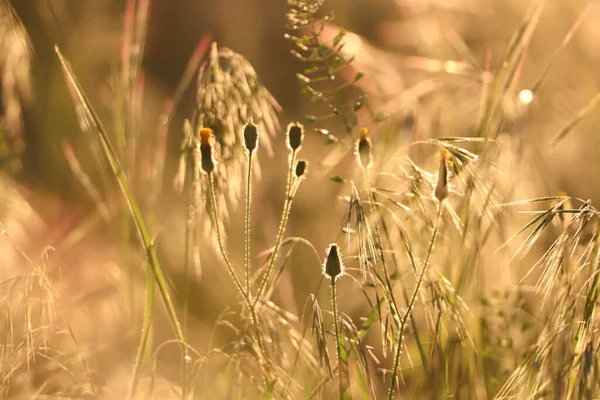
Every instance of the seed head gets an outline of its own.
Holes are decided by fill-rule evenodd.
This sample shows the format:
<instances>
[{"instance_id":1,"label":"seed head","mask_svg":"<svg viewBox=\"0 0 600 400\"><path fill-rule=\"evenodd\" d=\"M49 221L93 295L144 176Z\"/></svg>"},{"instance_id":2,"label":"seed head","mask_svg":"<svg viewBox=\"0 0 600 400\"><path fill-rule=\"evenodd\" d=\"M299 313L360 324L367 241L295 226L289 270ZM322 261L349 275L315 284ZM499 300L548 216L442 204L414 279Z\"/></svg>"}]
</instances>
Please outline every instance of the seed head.
<instances>
[{"instance_id":1,"label":"seed head","mask_svg":"<svg viewBox=\"0 0 600 400\"><path fill-rule=\"evenodd\" d=\"M324 271L327 276L331 279L336 279L344 274L344 267L339 250L337 244L333 243L335 244L331 244L327 251L327 257L324 264Z\"/></svg>"},{"instance_id":2,"label":"seed head","mask_svg":"<svg viewBox=\"0 0 600 400\"><path fill-rule=\"evenodd\" d=\"M295 173L298 178L302 177L306 172L307 166L308 165L307 161L303 160L297 161Z\"/></svg>"},{"instance_id":3,"label":"seed head","mask_svg":"<svg viewBox=\"0 0 600 400\"><path fill-rule=\"evenodd\" d=\"M435 195L437 199L441 202L448 196L447 177L447 159L449 155L448 151L444 147L440 151L440 161L438 177L438 181L435 190Z\"/></svg>"},{"instance_id":4,"label":"seed head","mask_svg":"<svg viewBox=\"0 0 600 400\"><path fill-rule=\"evenodd\" d=\"M201 164L202 169L207 173L211 173L215 168L214 161L212 155L212 146L211 142L212 130L209 128L201 128L199 132L200 142Z\"/></svg>"},{"instance_id":5,"label":"seed head","mask_svg":"<svg viewBox=\"0 0 600 400\"><path fill-rule=\"evenodd\" d=\"M287 132L288 140L288 145L291 150L296 151L301 147L304 134L304 126L299 123L289 123Z\"/></svg>"},{"instance_id":6,"label":"seed head","mask_svg":"<svg viewBox=\"0 0 600 400\"><path fill-rule=\"evenodd\" d=\"M371 164L372 160L371 153L371 142L368 133L368 129L364 126L360 131L360 137L357 143L356 152L358 156L359 161L363 167L363 168L367 169Z\"/></svg>"},{"instance_id":7,"label":"seed head","mask_svg":"<svg viewBox=\"0 0 600 400\"><path fill-rule=\"evenodd\" d=\"M257 126L253 122L251 118L246 124L243 131L245 148L250 152L254 151L257 147L258 143L258 131Z\"/></svg>"}]
</instances>

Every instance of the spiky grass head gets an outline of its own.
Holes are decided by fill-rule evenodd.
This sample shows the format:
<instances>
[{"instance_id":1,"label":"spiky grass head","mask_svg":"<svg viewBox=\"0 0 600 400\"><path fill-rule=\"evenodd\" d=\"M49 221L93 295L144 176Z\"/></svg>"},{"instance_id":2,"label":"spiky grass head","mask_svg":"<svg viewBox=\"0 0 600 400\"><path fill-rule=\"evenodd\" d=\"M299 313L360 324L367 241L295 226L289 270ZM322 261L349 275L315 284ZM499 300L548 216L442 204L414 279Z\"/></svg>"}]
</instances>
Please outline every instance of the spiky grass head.
<instances>
[{"instance_id":1,"label":"spiky grass head","mask_svg":"<svg viewBox=\"0 0 600 400\"><path fill-rule=\"evenodd\" d=\"M325 275L331 279L335 280L344 274L345 267L342 260L342 256L340 252L337 244L333 243L329 247L327 251L327 256L323 265Z\"/></svg>"}]
</instances>

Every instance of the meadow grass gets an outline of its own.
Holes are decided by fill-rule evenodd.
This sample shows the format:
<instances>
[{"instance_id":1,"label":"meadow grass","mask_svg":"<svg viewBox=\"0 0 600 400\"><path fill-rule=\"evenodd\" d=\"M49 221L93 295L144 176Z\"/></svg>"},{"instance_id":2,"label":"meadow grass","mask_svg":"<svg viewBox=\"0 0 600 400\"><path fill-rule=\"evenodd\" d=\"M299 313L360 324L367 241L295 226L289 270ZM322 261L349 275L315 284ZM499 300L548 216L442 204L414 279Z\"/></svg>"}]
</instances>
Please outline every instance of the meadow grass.
<instances>
[{"instance_id":1,"label":"meadow grass","mask_svg":"<svg viewBox=\"0 0 600 400\"><path fill-rule=\"evenodd\" d=\"M302 69L297 74L299 89L314 105L314 111L281 128L281 108L243 55L201 38L172 96L165 100L156 132L142 133L144 84L143 57L151 7L150 0L126 1L118 82L110 124L103 123L65 54L55 48L64 81L98 173L86 172L76 147L66 141L62 148L70 169L96 207L88 221L71 228L58 249L48 246L36 260L12 234L24 222L14 217L26 206L5 175L1 175L0 249L7 272L0 274L0 394L5 398L237 398L241 399L352 398L526 398L593 399L600 390L599 340L595 312L599 292L600 250L600 212L587 200L560 193L519 199L521 166L541 167L543 156L557 150L580 123L594 111L600 98L597 94L544 144L538 144L518 130L551 70L592 8L585 7L530 88L519 90L526 55L544 8L536 3L524 15L496 68L479 64L459 37L452 37L465 63L440 60L449 75L459 69L477 83L477 112L464 116L472 129L456 137L441 128L431 138L401 135L403 129L414 129L414 119L381 113L386 104L367 88L378 79L366 60L371 47L349 46L363 39L334 25L335 13L324 9L324 0L289 0L287 40ZM75 248L101 224L115 238L120 256L113 290L118 293L115 307L100 296L97 318L82 315L68 299L68 279L62 279L61 250ZM179 168L171 179L183 209L177 245L184 258L161 256L162 230L166 230L159 204L168 159L166 140L170 134L180 138ZM28 75L28 35L8 2L0 0L0 34L0 49L10 49L15 58L0 56L0 68ZM305 208L316 189L333 196L319 205L331 217L322 222L311 220L308 229L333 232L326 250L305 237L290 236L295 210ZM102 304L118 308L118 320L126 321L125 338L83 335L85 324L104 333ZM171 125L186 92L195 90L195 102L179 133ZM0 132L20 131L19 119L5 109ZM326 157L313 162L313 137L325 139ZM21 104L12 87L3 81L3 104ZM271 227L267 246L256 248L258 228ZM434 80L419 89L434 97L442 84ZM261 189L277 178L283 182L279 192ZM267 213L279 215L277 226L267 224ZM310 285L293 279L311 273ZM433 64L417 59L417 66L431 69ZM110 367L103 366L103 357L110 357ZM296 293L310 293L299 301Z\"/></svg>"}]
</instances>

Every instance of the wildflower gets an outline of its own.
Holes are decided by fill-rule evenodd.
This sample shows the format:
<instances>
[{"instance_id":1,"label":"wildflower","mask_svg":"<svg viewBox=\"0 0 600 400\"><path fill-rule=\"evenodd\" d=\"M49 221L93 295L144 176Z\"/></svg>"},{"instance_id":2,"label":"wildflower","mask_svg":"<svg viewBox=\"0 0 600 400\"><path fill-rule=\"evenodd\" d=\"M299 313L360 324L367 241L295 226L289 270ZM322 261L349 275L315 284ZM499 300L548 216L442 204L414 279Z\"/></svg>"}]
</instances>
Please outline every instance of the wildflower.
<instances>
[{"instance_id":1,"label":"wildflower","mask_svg":"<svg viewBox=\"0 0 600 400\"><path fill-rule=\"evenodd\" d=\"M340 276L344 274L344 267L339 250L337 244L333 243L335 244L331 244L327 252L327 257L324 264L324 272L330 279L335 280Z\"/></svg>"}]
</instances>

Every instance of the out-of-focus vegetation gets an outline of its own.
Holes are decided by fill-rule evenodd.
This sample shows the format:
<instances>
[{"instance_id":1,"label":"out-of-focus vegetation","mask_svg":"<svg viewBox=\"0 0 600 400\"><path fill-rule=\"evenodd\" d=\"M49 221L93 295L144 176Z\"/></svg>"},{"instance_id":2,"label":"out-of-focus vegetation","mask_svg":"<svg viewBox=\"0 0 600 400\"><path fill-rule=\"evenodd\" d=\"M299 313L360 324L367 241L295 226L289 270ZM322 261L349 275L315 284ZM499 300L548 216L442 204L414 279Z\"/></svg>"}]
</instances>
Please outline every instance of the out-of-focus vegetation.
<instances>
[{"instance_id":1,"label":"out-of-focus vegetation","mask_svg":"<svg viewBox=\"0 0 600 400\"><path fill-rule=\"evenodd\" d=\"M584 1L288 0L240 0L0 1L0 394L5 398L449 398L594 398L600 387L598 320L596 313L600 261L596 129L600 98L598 5Z\"/></svg>"}]
</instances>

